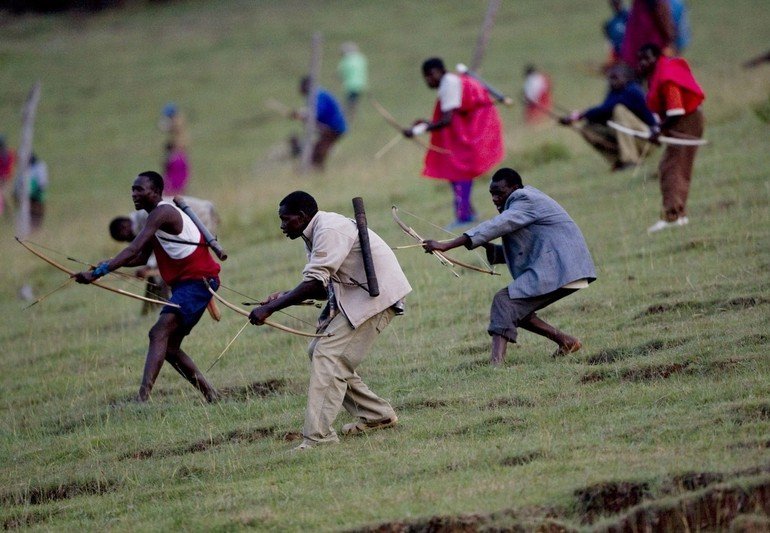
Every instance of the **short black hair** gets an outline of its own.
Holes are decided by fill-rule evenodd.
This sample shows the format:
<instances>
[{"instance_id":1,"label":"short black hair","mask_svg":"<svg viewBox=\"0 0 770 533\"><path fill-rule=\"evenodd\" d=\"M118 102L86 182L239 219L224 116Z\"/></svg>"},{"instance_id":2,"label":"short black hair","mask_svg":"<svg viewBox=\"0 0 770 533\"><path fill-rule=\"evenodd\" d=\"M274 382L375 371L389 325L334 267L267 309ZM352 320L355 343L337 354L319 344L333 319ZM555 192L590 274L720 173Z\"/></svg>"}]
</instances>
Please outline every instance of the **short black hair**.
<instances>
[{"instance_id":1,"label":"short black hair","mask_svg":"<svg viewBox=\"0 0 770 533\"><path fill-rule=\"evenodd\" d=\"M492 182L505 181L508 186L514 186L523 187L522 179L519 173L513 169L506 167L504 167L497 170L494 174L491 179Z\"/></svg>"},{"instance_id":2,"label":"short black hair","mask_svg":"<svg viewBox=\"0 0 770 533\"><path fill-rule=\"evenodd\" d=\"M162 193L164 189L164 181L162 176L158 172L152 171L145 171L138 174L138 177L145 177L149 179L153 187L160 193Z\"/></svg>"},{"instance_id":3,"label":"short black hair","mask_svg":"<svg viewBox=\"0 0 770 533\"><path fill-rule=\"evenodd\" d=\"M316 214L318 210L318 206L316 201L313 196L306 192L302 191L294 191L283 198L279 204L279 207L284 207L289 213L296 214L302 212L308 216L312 216Z\"/></svg>"},{"instance_id":4,"label":"short black hair","mask_svg":"<svg viewBox=\"0 0 770 533\"><path fill-rule=\"evenodd\" d=\"M131 222L130 218L123 216L118 216L111 221L109 225L109 231L112 238L117 241L121 241L120 227L127 222L130 224Z\"/></svg>"},{"instance_id":5,"label":"short black hair","mask_svg":"<svg viewBox=\"0 0 770 533\"><path fill-rule=\"evenodd\" d=\"M654 43L646 43L640 47L638 52L638 56L649 51L655 58L659 58L662 54L662 50L661 50L660 46Z\"/></svg>"},{"instance_id":6,"label":"short black hair","mask_svg":"<svg viewBox=\"0 0 770 533\"><path fill-rule=\"evenodd\" d=\"M422 65L422 71L423 75L427 75L430 71L434 69L438 69L442 71L446 71L446 69L442 59L437 57L432 57L424 61Z\"/></svg>"}]
</instances>

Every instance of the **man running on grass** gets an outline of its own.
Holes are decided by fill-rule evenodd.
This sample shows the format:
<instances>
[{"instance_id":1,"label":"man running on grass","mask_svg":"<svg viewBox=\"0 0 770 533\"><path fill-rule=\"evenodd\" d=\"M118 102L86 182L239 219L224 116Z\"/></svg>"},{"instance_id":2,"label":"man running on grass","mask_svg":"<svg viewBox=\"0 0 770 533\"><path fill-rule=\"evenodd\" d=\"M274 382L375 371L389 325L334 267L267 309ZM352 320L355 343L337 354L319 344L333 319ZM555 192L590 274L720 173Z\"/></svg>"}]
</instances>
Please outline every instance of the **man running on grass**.
<instances>
[{"instance_id":1,"label":"man running on grass","mask_svg":"<svg viewBox=\"0 0 770 533\"><path fill-rule=\"evenodd\" d=\"M164 306L157 321L149 333L150 342L145 364L142 382L136 399L141 403L148 400L155 381L165 360L204 395L208 402L216 400L217 392L209 383L192 360L181 348L181 343L197 323L206 309L211 297L204 280L205 278L213 288L218 288L220 265L215 262L206 246L202 234L189 217L173 204L162 199L163 179L156 171L146 171L138 175L132 186L132 199L136 208L146 210L149 214L145 225L133 241L113 258L102 262L92 270L78 273L75 277L77 282L87 284L123 266L138 266L146 264L151 253L155 253L161 276L172 292L171 302L180 307Z\"/></svg>"},{"instance_id":2,"label":"man running on grass","mask_svg":"<svg viewBox=\"0 0 770 533\"><path fill-rule=\"evenodd\" d=\"M251 324L260 325L274 312L309 299L330 299L320 319L319 331L334 335L313 339L308 350L311 360L311 373L302 443L293 450L305 450L317 444L338 442L338 438L332 424L343 406L358 421L343 426L342 433L348 435L394 426L397 422L396 413L388 402L373 393L355 372L374 341L395 315L403 313L403 298L412 290L391 248L374 231L368 230L371 253L379 284L380 294L373 298L362 284L367 281L356 222L337 213L320 211L314 198L306 192L296 190L280 202L278 212L283 233L291 239L303 238L309 262L304 267L302 281L290 291L273 293L258 307L250 311Z\"/></svg>"},{"instance_id":3,"label":"man running on grass","mask_svg":"<svg viewBox=\"0 0 770 533\"><path fill-rule=\"evenodd\" d=\"M519 174L511 168L501 168L493 175L489 188L492 199L500 214L472 228L453 240L444 242L427 240L422 244L426 251L446 251L463 245L470 249L484 245L489 263L506 263L514 280L509 286L500 290L493 298L488 332L492 337L491 364L497 366L503 364L508 342L517 342L517 326L557 342L558 347L552 356L562 356L579 350L582 346L579 340L546 323L536 315L537 311L586 286L596 278L593 262L580 229L560 205L544 193L530 186L524 186ZM502 245L491 245L490 241L502 237Z\"/></svg>"}]
</instances>

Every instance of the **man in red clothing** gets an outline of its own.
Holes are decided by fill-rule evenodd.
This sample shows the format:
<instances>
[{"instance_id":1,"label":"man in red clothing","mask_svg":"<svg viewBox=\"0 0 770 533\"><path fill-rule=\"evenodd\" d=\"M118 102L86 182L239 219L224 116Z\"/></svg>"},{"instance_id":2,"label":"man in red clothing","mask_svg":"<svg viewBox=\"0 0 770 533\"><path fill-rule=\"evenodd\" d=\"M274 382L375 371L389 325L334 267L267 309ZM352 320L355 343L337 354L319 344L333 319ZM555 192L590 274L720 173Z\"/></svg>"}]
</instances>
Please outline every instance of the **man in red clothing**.
<instances>
[{"instance_id":1,"label":"man in red clothing","mask_svg":"<svg viewBox=\"0 0 770 533\"><path fill-rule=\"evenodd\" d=\"M676 29L669 0L633 0L629 14L620 51L620 60L633 69L638 69L638 52L643 45L650 43L657 45L668 57L674 54L674 42L676 38Z\"/></svg>"},{"instance_id":2,"label":"man in red clothing","mask_svg":"<svg viewBox=\"0 0 770 533\"><path fill-rule=\"evenodd\" d=\"M646 44L639 50L639 69L641 74L648 79L647 105L652 112L658 115L661 122L659 127L653 130L651 140L655 143L658 135L662 133L674 137L702 138L704 128L704 117L700 107L706 95L694 78L687 62L681 58L663 56L660 47L654 44ZM666 228L686 225L689 221L687 216L686 207L697 146L685 146L668 144L659 163L660 184L663 200L662 218L648 229L649 234Z\"/></svg>"},{"instance_id":3,"label":"man in red clothing","mask_svg":"<svg viewBox=\"0 0 770 533\"><path fill-rule=\"evenodd\" d=\"M13 175L15 159L15 152L8 147L4 137L0 134L0 216L6 212L6 204L5 191L9 182L13 179Z\"/></svg>"},{"instance_id":4,"label":"man in red clothing","mask_svg":"<svg viewBox=\"0 0 770 533\"><path fill-rule=\"evenodd\" d=\"M157 172L147 171L139 174L132 185L132 199L136 208L146 210L149 214L145 226L128 246L113 258L102 262L92 270L81 272L75 275L76 282L87 284L122 266L137 266L144 265L151 253L155 253L161 277L172 290L171 305L164 306L157 321L149 333L150 342L144 369L143 379L136 399L141 403L148 400L155 381L165 360L204 395L208 402L217 400L217 392L209 383L192 360L181 348L181 343L197 323L206 309L211 297L204 280L216 289L219 285L220 266L215 262L207 248L202 234L188 216L173 204L163 200L163 178Z\"/></svg>"},{"instance_id":5,"label":"man in red clothing","mask_svg":"<svg viewBox=\"0 0 770 533\"><path fill-rule=\"evenodd\" d=\"M432 120L417 120L412 128L404 129L403 134L408 137L431 131L431 144L438 149L429 149L426 154L422 173L425 177L448 180L452 186L455 199L455 222L447 228L455 228L475 221L475 212L471 204L471 191L473 181L497 165L505 157L501 121L494 104L481 83L468 74L459 75L447 72L441 58L430 58L422 64L423 77L429 88L438 90L438 99L435 106Z\"/></svg>"}]
</instances>

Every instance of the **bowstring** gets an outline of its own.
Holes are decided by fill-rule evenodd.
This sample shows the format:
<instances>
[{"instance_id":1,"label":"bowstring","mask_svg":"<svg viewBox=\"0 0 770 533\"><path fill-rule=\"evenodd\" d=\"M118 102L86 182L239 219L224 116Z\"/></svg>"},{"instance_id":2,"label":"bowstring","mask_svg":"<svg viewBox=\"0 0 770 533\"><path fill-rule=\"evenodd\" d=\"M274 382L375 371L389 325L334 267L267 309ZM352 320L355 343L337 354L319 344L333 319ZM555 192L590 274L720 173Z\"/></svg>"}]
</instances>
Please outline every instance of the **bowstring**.
<instances>
[{"instance_id":1,"label":"bowstring","mask_svg":"<svg viewBox=\"0 0 770 533\"><path fill-rule=\"evenodd\" d=\"M459 235L428 220L416 214L399 207L399 212L402 212L412 217L454 237L458 237ZM483 264L493 272L495 271L494 267L480 254L478 250L471 250L471 252L475 254Z\"/></svg>"},{"instance_id":2,"label":"bowstring","mask_svg":"<svg viewBox=\"0 0 770 533\"><path fill-rule=\"evenodd\" d=\"M295 316L283 310L276 311L297 321L310 326L314 328L317 327L317 324L312 323ZM238 291L233 288L220 283L220 287L225 289L250 300L256 301L259 300L251 296ZM247 305L245 302L243 305Z\"/></svg>"},{"instance_id":3,"label":"bowstring","mask_svg":"<svg viewBox=\"0 0 770 533\"><path fill-rule=\"evenodd\" d=\"M30 240L25 240L25 242L32 245L58 255L63 257L70 261L89 267L95 266L85 261L73 257L63 252ZM145 285L139 284L136 277L124 272L116 271L112 271L107 274L110 275L114 275L122 279L128 285L136 289L142 290L146 288ZM160 300L170 303L170 300L154 293L153 296ZM146 284L159 289L161 286L146 279Z\"/></svg>"}]
</instances>

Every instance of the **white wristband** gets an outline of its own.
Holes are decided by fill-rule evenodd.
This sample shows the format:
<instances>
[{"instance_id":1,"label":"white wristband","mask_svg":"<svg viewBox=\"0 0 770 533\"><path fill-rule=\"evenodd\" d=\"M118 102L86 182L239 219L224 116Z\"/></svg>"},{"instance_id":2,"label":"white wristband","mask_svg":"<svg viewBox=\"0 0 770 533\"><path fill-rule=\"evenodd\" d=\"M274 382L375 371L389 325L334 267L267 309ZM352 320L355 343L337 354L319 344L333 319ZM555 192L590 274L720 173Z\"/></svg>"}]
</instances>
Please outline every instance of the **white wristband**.
<instances>
[{"instance_id":1,"label":"white wristband","mask_svg":"<svg viewBox=\"0 0 770 533\"><path fill-rule=\"evenodd\" d=\"M414 126L411 131L412 135L420 135L426 132L428 128L428 124L423 122Z\"/></svg>"}]
</instances>

